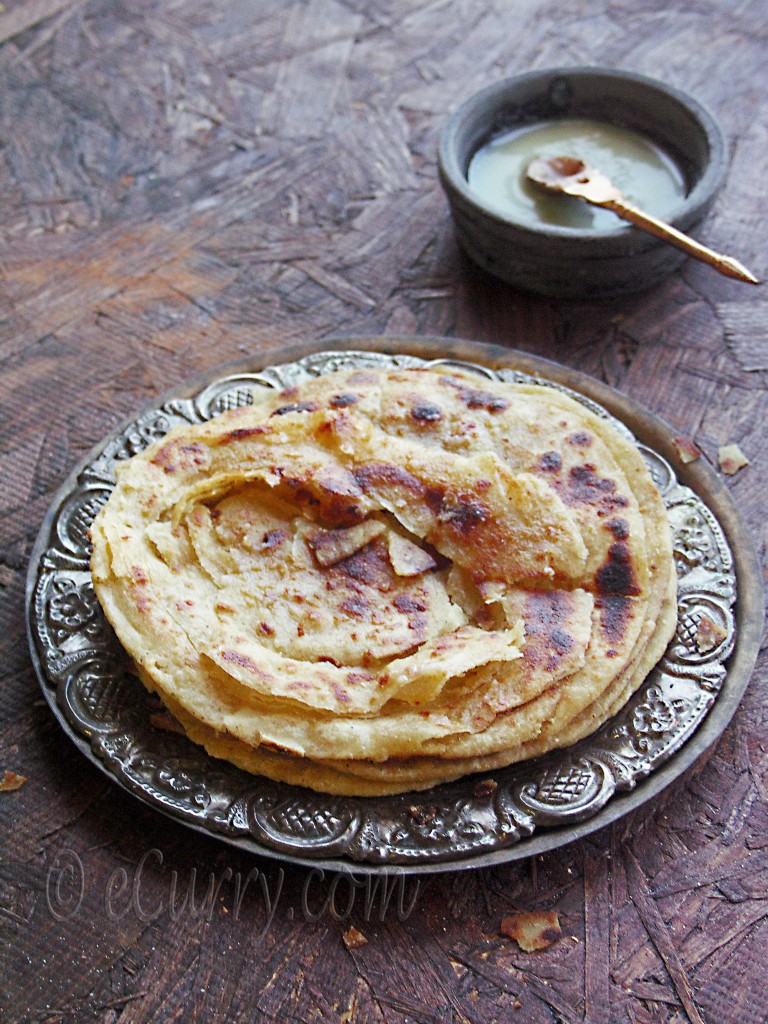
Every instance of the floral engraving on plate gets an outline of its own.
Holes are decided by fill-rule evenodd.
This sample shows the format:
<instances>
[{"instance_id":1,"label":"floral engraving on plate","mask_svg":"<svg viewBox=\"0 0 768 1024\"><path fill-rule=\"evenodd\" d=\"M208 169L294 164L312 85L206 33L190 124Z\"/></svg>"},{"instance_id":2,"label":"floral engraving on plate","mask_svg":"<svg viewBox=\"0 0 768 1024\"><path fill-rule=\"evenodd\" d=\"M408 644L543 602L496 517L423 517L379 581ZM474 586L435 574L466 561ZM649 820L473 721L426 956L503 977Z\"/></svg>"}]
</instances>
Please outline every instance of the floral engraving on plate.
<instances>
[{"instance_id":1,"label":"floral engraving on plate","mask_svg":"<svg viewBox=\"0 0 768 1024\"><path fill-rule=\"evenodd\" d=\"M51 634L61 646L68 636L80 635L88 639L95 639L103 632L103 628L97 600L90 581L77 581L70 577L65 576L54 579L48 598L48 623Z\"/></svg>"},{"instance_id":2,"label":"floral engraving on plate","mask_svg":"<svg viewBox=\"0 0 768 1024\"><path fill-rule=\"evenodd\" d=\"M737 590L731 554L718 522L700 498L677 483L671 466L654 450L638 445L665 502L673 535L678 581L678 631L664 656L626 707L594 734L574 746L491 774L485 783L476 776L421 792L383 798L331 797L252 776L210 756L183 736L162 729L98 604L90 581L88 528L114 483L115 463L143 449L181 423L201 422L228 410L250 406L266 395L336 369L426 365L462 367L487 378L540 384L569 395L631 437L628 428L591 400L557 383L509 369L494 370L449 359L426 361L412 356L362 352L315 353L296 362L214 380L191 399L178 398L145 413L110 439L84 468L53 510L36 565L29 611L30 633L38 656L43 689L62 724L76 742L95 757L113 777L152 806L258 851L320 859L334 857L380 866L440 863L522 844L539 829L570 824L593 817L617 792L629 790L677 751L701 723L721 689L735 636L732 609Z\"/></svg>"}]
</instances>

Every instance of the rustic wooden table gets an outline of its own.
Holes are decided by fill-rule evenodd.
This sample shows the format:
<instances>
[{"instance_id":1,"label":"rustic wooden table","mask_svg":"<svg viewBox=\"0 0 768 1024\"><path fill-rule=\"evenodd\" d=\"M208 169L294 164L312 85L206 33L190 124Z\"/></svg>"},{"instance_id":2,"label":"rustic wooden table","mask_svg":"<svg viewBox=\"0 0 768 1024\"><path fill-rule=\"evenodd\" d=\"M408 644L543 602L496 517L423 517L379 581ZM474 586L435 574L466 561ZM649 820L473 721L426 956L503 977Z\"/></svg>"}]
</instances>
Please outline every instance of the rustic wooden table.
<instances>
[{"instance_id":1,"label":"rustic wooden table","mask_svg":"<svg viewBox=\"0 0 768 1024\"><path fill-rule=\"evenodd\" d=\"M0 639L2 691L0 767L27 777L21 789L2 794L0 1018L8 1024L171 1021L532 1022L751 1024L766 1020L768 900L768 666L763 658L732 724L717 745L661 796L623 820L557 852L498 868L431 877L366 922L361 898L348 917L335 878L255 859L166 820L119 790L73 748L42 701L26 647L23 582L32 543L54 490L77 460L116 423L174 384L237 357L293 342L339 334L432 334L492 341L558 360L608 382L664 417L715 462L718 445L737 441L751 463L728 483L761 548L765 550L768 382L764 291L727 281L693 261L649 294L599 304L563 303L517 292L474 271L457 250L436 171L436 139L449 111L476 89L507 74L555 65L608 64L656 76L695 95L719 116L729 135L732 159L728 183L700 236L768 276L764 157L768 143L764 3L549 0L424 0L266 0L259 4L222 0L8 0L0 9L0 383L1 405ZM557 911L564 936L547 950L527 955L498 932L501 918L519 909ZM181 902L196 873L198 901L212 876L220 897L202 913ZM349 950L342 939L352 923L369 941ZM238 913L234 885L256 871Z\"/></svg>"}]
</instances>

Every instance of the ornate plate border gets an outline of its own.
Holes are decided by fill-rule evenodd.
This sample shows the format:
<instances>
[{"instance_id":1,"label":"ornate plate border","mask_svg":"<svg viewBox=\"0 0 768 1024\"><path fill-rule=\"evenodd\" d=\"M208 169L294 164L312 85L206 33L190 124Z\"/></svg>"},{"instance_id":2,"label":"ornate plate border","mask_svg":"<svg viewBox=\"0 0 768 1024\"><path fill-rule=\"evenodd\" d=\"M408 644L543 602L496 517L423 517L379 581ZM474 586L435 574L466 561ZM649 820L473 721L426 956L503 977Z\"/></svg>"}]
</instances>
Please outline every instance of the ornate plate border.
<instances>
[{"instance_id":1,"label":"ornate plate border","mask_svg":"<svg viewBox=\"0 0 768 1024\"><path fill-rule=\"evenodd\" d=\"M134 795L178 820L249 850L303 863L365 872L443 870L518 858L560 845L614 819L648 798L635 789L648 777L679 774L699 751L680 756L715 707L723 706L713 739L724 729L748 680L758 648L750 629L746 674L742 671L724 702L722 695L739 629L734 626L736 579L732 552L719 521L698 493L678 482L669 461L658 450L636 441L665 500L673 532L678 579L678 628L666 654L628 705L600 730L577 745L524 764L489 773L497 786L478 786L477 776L423 792L383 798L331 797L252 776L213 758L182 736L154 727L152 699L126 670L125 657L99 607L90 581L88 527L114 485L114 463L141 450L177 424L201 422L232 407L251 404L260 390L287 387L317 375L352 366L461 365L489 378L539 383L566 392L635 440L630 428L593 399L559 381L596 386L588 378L512 351L441 339L348 339L348 344L364 342L371 350L318 351L285 363L229 373L197 387L180 388L105 439L71 475L57 495L41 529L30 566L27 593L30 646L43 691L65 731L90 759ZM695 641L698 620L705 614L724 629L724 637L712 650L700 652ZM373 350L398 345L428 350L420 356ZM451 358L456 349L482 362ZM490 368L502 353L503 362L526 364ZM670 774L670 759L680 763Z\"/></svg>"}]
</instances>

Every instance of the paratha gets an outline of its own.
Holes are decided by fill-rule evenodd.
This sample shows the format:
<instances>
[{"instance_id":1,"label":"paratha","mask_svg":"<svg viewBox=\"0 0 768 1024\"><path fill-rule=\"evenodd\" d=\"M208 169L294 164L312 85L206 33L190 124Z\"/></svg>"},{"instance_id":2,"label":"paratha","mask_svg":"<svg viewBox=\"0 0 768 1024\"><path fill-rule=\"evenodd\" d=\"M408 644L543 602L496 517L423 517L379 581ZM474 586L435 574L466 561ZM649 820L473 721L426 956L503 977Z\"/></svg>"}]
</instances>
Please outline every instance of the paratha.
<instances>
[{"instance_id":1,"label":"paratha","mask_svg":"<svg viewBox=\"0 0 768 1024\"><path fill-rule=\"evenodd\" d=\"M628 699L660 657L674 631L676 579L665 507L636 447L604 419L553 388L485 380L459 368L351 371L328 374L206 423L180 427L118 468L116 488L92 525L94 587L109 620L147 687L156 691L195 742L250 771L333 793L387 793L423 788L479 770L512 763L578 740L601 725Z\"/></svg>"}]
</instances>

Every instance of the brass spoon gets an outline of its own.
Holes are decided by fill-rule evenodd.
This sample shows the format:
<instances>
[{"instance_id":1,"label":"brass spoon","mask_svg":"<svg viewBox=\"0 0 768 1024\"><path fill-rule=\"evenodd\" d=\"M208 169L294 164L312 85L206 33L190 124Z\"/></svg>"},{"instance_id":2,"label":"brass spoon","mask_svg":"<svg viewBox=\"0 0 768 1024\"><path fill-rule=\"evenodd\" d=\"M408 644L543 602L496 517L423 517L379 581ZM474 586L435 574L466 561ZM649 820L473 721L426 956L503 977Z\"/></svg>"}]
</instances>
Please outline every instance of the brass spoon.
<instances>
[{"instance_id":1,"label":"brass spoon","mask_svg":"<svg viewBox=\"0 0 768 1024\"><path fill-rule=\"evenodd\" d=\"M692 256L711 265L721 273L735 279L754 284L761 283L739 261L711 250L664 222L630 204L604 173L569 155L535 158L527 167L527 178L550 192L561 193L584 199L590 204L611 210L622 218L666 241Z\"/></svg>"}]
</instances>

